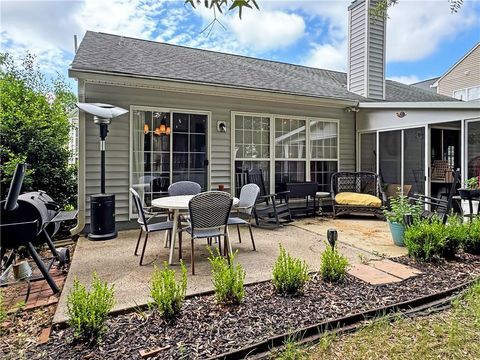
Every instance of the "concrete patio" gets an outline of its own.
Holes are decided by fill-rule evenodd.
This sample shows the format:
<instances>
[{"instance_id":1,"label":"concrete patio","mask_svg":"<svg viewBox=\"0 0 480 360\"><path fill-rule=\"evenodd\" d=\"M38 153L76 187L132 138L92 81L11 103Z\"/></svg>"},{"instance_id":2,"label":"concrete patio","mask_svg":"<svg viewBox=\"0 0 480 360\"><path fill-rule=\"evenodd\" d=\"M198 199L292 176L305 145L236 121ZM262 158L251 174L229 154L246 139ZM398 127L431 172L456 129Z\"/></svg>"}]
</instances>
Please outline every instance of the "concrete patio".
<instances>
[{"instance_id":1,"label":"concrete patio","mask_svg":"<svg viewBox=\"0 0 480 360\"><path fill-rule=\"evenodd\" d=\"M273 230L253 228L257 251L253 251L247 228L242 229L242 243L238 243L238 236L235 229L231 229L232 244L234 251L238 251L237 261L243 265L246 271L246 284L270 279L273 265L279 252L279 244L283 245L293 256L302 258L306 261L311 270L318 270L320 265L320 254L324 249L327 229L336 228L339 234L339 250L349 259L353 273L365 273L364 262L380 260L384 257L394 257L406 254L406 249L394 246L386 222L367 218L335 219L316 217L296 221L289 225ZM89 284L94 270L101 279L115 285L116 302L114 310L119 310L145 304L149 301L149 282L155 265L159 265L168 260L168 251L163 246L163 233L153 234L148 243L143 266L138 265L139 257L132 255L138 234L138 230L122 231L116 240L108 241L94 242L82 237L78 240L73 259L54 319L54 323L66 321L66 298L72 287L74 278L78 278L83 283ZM195 253L196 276L191 277L190 272L190 243L188 235L184 235L183 257L189 273L187 295L212 290L211 271L206 248L206 241L196 241ZM380 277L378 281L400 281L403 276L391 277L391 270L386 273L369 266L367 270L373 269ZM178 263L172 268L179 269ZM175 259L179 259L177 250Z\"/></svg>"}]
</instances>

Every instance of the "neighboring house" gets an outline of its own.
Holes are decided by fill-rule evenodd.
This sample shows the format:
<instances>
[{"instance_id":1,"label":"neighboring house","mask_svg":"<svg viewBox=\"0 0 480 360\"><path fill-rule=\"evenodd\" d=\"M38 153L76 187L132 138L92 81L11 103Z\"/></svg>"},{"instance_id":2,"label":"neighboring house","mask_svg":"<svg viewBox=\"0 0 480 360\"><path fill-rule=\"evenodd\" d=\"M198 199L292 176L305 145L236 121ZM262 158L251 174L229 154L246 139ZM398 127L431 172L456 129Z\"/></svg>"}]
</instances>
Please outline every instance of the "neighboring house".
<instances>
[{"instance_id":1,"label":"neighboring house","mask_svg":"<svg viewBox=\"0 0 480 360\"><path fill-rule=\"evenodd\" d=\"M411 84L411 86L414 86L422 89L425 90L437 93L437 87L433 85L438 81L439 77L433 77L435 78L428 79L415 83Z\"/></svg>"},{"instance_id":2,"label":"neighboring house","mask_svg":"<svg viewBox=\"0 0 480 360\"><path fill-rule=\"evenodd\" d=\"M465 101L480 100L480 41L463 57L440 77L426 80L411 85L424 89L434 91L440 94L451 96L457 99Z\"/></svg>"},{"instance_id":3,"label":"neighboring house","mask_svg":"<svg viewBox=\"0 0 480 360\"><path fill-rule=\"evenodd\" d=\"M379 21L370 25L366 8L370 1L357 0L349 7L350 35L348 74L344 73L172 45L95 32L87 32L75 56L68 74L78 80L79 101L109 103L128 109L130 113L113 119L106 144L107 192L116 194L116 220L124 223L135 218L128 187L140 188L145 201L165 194L170 183L187 178L199 182L205 190L216 189L220 183L234 193L236 173L254 166L263 169L269 190L273 192L280 182L312 180L318 182L320 189L329 191L331 174L336 171L370 170L381 173L384 181L395 184L410 184L418 191L431 193L430 165L435 159L447 159L466 174L470 161L480 155L480 104L459 102L452 98L385 79L385 24ZM90 116L81 112L79 118L79 229L89 222L89 195L98 192L100 175L97 127ZM226 124L226 131L219 125Z\"/></svg>"}]
</instances>

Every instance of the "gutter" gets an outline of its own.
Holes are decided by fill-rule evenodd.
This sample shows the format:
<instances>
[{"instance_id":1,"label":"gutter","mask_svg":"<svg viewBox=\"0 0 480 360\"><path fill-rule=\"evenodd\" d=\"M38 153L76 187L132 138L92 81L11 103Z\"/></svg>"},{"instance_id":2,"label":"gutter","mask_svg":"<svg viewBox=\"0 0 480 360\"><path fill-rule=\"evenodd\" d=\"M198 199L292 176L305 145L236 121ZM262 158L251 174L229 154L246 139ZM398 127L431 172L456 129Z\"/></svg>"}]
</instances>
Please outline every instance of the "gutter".
<instances>
[{"instance_id":1,"label":"gutter","mask_svg":"<svg viewBox=\"0 0 480 360\"><path fill-rule=\"evenodd\" d=\"M467 102L463 101L444 101L440 102L371 102L359 102L359 108L369 108L376 109L374 108L385 109L397 108L408 109L428 109L432 110L443 109L476 109L480 110L480 101L471 101Z\"/></svg>"},{"instance_id":2,"label":"gutter","mask_svg":"<svg viewBox=\"0 0 480 360\"><path fill-rule=\"evenodd\" d=\"M76 235L83 231L85 224L85 207L86 203L85 188L85 170L86 150L85 152L86 144L85 114L83 111L79 111L78 122L79 132L78 155L77 189L78 196L77 201L78 214L77 215L77 225L69 231L71 235ZM85 102L85 83L83 80L77 79L78 83L78 100L81 102Z\"/></svg>"}]
</instances>

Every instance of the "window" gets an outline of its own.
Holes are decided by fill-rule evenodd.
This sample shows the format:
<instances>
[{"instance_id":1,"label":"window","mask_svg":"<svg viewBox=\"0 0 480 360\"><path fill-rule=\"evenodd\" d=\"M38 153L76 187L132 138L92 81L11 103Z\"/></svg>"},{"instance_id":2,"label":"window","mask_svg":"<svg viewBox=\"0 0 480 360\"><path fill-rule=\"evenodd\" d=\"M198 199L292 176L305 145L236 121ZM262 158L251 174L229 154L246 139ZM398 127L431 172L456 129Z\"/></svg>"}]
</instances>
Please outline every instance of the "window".
<instances>
[{"instance_id":1,"label":"window","mask_svg":"<svg viewBox=\"0 0 480 360\"><path fill-rule=\"evenodd\" d=\"M263 172L267 191L274 191L280 183L287 182L316 181L321 191L329 191L331 174L338 170L338 123L334 120L326 120L312 119L283 116L266 116L251 114L234 114L233 119L235 142L233 152L236 178L241 173L250 168L260 168ZM270 171L274 171L273 179L270 176ZM274 183L270 185L272 179Z\"/></svg>"}]
</instances>

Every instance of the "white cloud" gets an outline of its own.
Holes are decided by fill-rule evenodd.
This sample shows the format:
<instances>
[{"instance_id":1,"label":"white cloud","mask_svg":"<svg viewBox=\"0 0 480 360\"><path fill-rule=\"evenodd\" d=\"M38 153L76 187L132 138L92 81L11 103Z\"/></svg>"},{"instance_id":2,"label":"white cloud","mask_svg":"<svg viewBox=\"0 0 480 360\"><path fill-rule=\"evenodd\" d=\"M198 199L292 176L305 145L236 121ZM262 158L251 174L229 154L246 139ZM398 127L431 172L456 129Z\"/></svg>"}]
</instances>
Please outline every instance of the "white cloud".
<instances>
[{"instance_id":1,"label":"white cloud","mask_svg":"<svg viewBox=\"0 0 480 360\"><path fill-rule=\"evenodd\" d=\"M390 9L387 25L387 61L415 61L424 59L430 56L438 49L442 42L454 39L465 30L474 26L479 27L478 14L475 14L475 9L469 2L465 2L459 13L451 14L448 1L417 1L401 0L399 4Z\"/></svg>"},{"instance_id":2,"label":"white cloud","mask_svg":"<svg viewBox=\"0 0 480 360\"><path fill-rule=\"evenodd\" d=\"M388 77L389 80L397 81L398 82L409 85L415 83L419 82L421 80L415 75L407 75L405 76L396 76Z\"/></svg>"},{"instance_id":3,"label":"white cloud","mask_svg":"<svg viewBox=\"0 0 480 360\"><path fill-rule=\"evenodd\" d=\"M270 11L266 10L261 12L255 11L244 13L241 20L237 17L230 18L229 26L233 31L236 38L243 46L252 48L258 51L264 51L286 47L294 43L303 36L305 29L305 23L302 17L296 14L291 14L279 11Z\"/></svg>"},{"instance_id":4,"label":"white cloud","mask_svg":"<svg viewBox=\"0 0 480 360\"><path fill-rule=\"evenodd\" d=\"M308 66L325 69L341 71L346 71L346 42L334 45L332 44L314 44L304 64Z\"/></svg>"}]
</instances>

